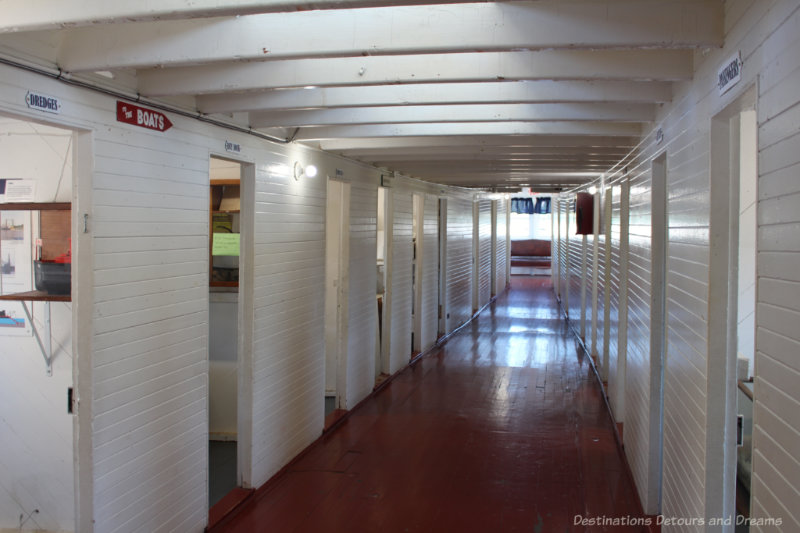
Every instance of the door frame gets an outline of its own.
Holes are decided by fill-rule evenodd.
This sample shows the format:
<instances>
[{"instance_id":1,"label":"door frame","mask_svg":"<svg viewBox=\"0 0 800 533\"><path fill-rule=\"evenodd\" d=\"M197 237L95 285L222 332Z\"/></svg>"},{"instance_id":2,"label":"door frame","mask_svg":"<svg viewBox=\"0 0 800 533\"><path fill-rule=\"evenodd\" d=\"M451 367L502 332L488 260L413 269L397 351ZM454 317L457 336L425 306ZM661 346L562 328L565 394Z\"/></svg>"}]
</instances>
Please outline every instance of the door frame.
<instances>
[{"instance_id":1,"label":"door frame","mask_svg":"<svg viewBox=\"0 0 800 533\"><path fill-rule=\"evenodd\" d=\"M706 390L706 418L708 422L706 431L705 508L706 517L732 517L735 513L736 472L737 452L736 445L737 343L739 235L740 117L742 112L756 109L757 96L756 85L750 85L741 95L712 117L710 132L709 276Z\"/></svg>"}]
</instances>

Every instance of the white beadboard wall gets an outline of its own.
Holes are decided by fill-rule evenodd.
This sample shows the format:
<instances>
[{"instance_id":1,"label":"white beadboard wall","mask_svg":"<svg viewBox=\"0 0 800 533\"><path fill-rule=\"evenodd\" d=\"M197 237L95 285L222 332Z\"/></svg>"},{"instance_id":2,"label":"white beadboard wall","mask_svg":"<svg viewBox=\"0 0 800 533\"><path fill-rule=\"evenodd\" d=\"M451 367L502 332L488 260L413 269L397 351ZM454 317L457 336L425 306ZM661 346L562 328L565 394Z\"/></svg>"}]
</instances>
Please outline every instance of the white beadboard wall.
<instances>
[{"instance_id":1,"label":"white beadboard wall","mask_svg":"<svg viewBox=\"0 0 800 533\"><path fill-rule=\"evenodd\" d=\"M492 200L482 199L477 202L478 206L477 234L478 236L478 253L477 264L478 268L477 277L478 300L477 304L478 310L488 303L491 298L491 277L492 249L491 238L492 234L491 225L491 212Z\"/></svg>"},{"instance_id":2,"label":"white beadboard wall","mask_svg":"<svg viewBox=\"0 0 800 533\"><path fill-rule=\"evenodd\" d=\"M620 369L620 357L625 355L619 353L619 313L620 305L625 305L620 301L622 268L621 261L620 241L621 231L621 187L619 185L611 187L612 202L610 256L612 262L606 267L610 269L610 282L607 288L610 293L609 304L609 322L608 326L609 334L609 352L608 385L606 390L615 422L624 422L624 402L620 402L620 395L625 390L618 380L618 373Z\"/></svg>"},{"instance_id":3,"label":"white beadboard wall","mask_svg":"<svg viewBox=\"0 0 800 533\"><path fill-rule=\"evenodd\" d=\"M393 267L391 284L392 290L391 307L391 323L390 372L393 373L402 368L409 362L412 350L411 341L412 324L411 315L412 293L412 273L413 255L412 232L413 193L405 187L393 187L392 196L394 217L393 222Z\"/></svg>"},{"instance_id":4,"label":"white beadboard wall","mask_svg":"<svg viewBox=\"0 0 800 533\"><path fill-rule=\"evenodd\" d=\"M504 291L508 281L507 276L507 240L508 230L506 222L506 217L508 210L510 200L504 199L496 200L496 249L495 254L496 258L495 279L496 294L500 294Z\"/></svg>"},{"instance_id":5,"label":"white beadboard wall","mask_svg":"<svg viewBox=\"0 0 800 533\"><path fill-rule=\"evenodd\" d=\"M662 107L653 130L648 132L637 152L619 164L607 178L613 185L630 176L630 238L627 353L627 375L625 383L610 382L609 395L624 394L624 448L642 501L648 486L649 373L651 160L665 151L667 155L668 216L667 275L667 347L664 389L663 456L661 513L668 516L703 517L706 511L706 390L709 239L709 143L711 118L758 81L758 285L753 452L752 517L781 520L781 525L754 526L751 531L800 531L800 462L795 451L800 448L800 387L800 364L796 355L800 346L800 307L796 302L800 293L800 247L797 237L800 226L800 187L796 178L800 168L800 94L796 91L800 80L800 7L795 1L726 1L725 47L696 55L694 80L676 85L672 103ZM617 351L613 322L620 305L620 202L615 187L613 208L610 294L611 315L610 360L613 365ZM734 89L721 97L716 86L718 68L739 50L743 61L742 79ZM663 531L702 531L701 527L669 526ZM665 141L657 144L654 131L661 127Z\"/></svg>"},{"instance_id":6,"label":"white beadboard wall","mask_svg":"<svg viewBox=\"0 0 800 533\"><path fill-rule=\"evenodd\" d=\"M755 372L756 377L754 413L752 503L752 516L763 518L784 516L783 531L800 530L800 462L797 451L800 447L800 356L800 331L797 326L800 321L800 242L800 182L797 178L800 171L800 95L797 89L800 78L800 7L795 1L769 2L768 11L761 5L750 6L742 22L730 30L739 36L746 27L749 37L740 37L744 61L762 65L759 73L758 120L759 182L757 257L758 280L756 322L757 326Z\"/></svg>"},{"instance_id":7,"label":"white beadboard wall","mask_svg":"<svg viewBox=\"0 0 800 533\"><path fill-rule=\"evenodd\" d=\"M472 199L465 197L459 198L449 198L447 204L447 333L451 332L468 320L472 315L472 284L473 252L473 222Z\"/></svg>"},{"instance_id":8,"label":"white beadboard wall","mask_svg":"<svg viewBox=\"0 0 800 533\"><path fill-rule=\"evenodd\" d=\"M595 204L595 208L600 207L601 210L599 215L600 225L598 229L599 232L596 241L597 252L598 256L597 269L597 290L596 321L597 325L596 332L596 341L593 347L597 358L597 364L601 377L607 375L607 368L603 368L604 360L604 355L603 351L605 331L605 278L607 266L605 260L606 241L604 227L602 226L603 214L602 209L605 203L604 196L598 193L599 201Z\"/></svg>"},{"instance_id":9,"label":"white beadboard wall","mask_svg":"<svg viewBox=\"0 0 800 533\"><path fill-rule=\"evenodd\" d=\"M377 179L369 179L374 172L354 166L347 173L356 174L351 181L350 224L349 313L347 400L346 405L349 410L370 393L375 383L375 365L374 348L376 344L376 335L378 314L376 297L377 291L376 257L377 237Z\"/></svg>"},{"instance_id":10,"label":"white beadboard wall","mask_svg":"<svg viewBox=\"0 0 800 533\"><path fill-rule=\"evenodd\" d=\"M556 232L559 241L558 252L558 287L562 305L565 311L570 317L571 321L575 319L570 313L569 308L569 294L570 290L569 281L569 259L568 224L570 204L570 198L565 195L559 197L558 206L558 211L556 214Z\"/></svg>"},{"instance_id":11,"label":"white beadboard wall","mask_svg":"<svg viewBox=\"0 0 800 533\"><path fill-rule=\"evenodd\" d=\"M158 136L113 122L112 99L94 98L109 126L95 136L94 151L93 227L95 271L92 418L95 531L168 531L173 529L200 530L205 523L207 462L208 287L207 282L208 211L208 141L187 121L176 120L172 136Z\"/></svg>"},{"instance_id":12,"label":"white beadboard wall","mask_svg":"<svg viewBox=\"0 0 800 533\"><path fill-rule=\"evenodd\" d=\"M262 154L256 164L254 210L253 296L254 302L252 440L252 486L259 486L265 482L290 459L319 435L323 423L324 367L324 282L326 174L335 172L321 161L314 160L319 169L319 178L295 181L291 173L296 155L276 150ZM252 149L256 143L251 139L242 150Z\"/></svg>"},{"instance_id":13,"label":"white beadboard wall","mask_svg":"<svg viewBox=\"0 0 800 533\"><path fill-rule=\"evenodd\" d=\"M422 281L422 301L420 305L421 319L421 342L420 347L423 352L432 346L436 342L438 323L438 269L439 255L438 202L437 195L425 194L424 199L424 216L422 244L423 250Z\"/></svg>"},{"instance_id":14,"label":"white beadboard wall","mask_svg":"<svg viewBox=\"0 0 800 533\"><path fill-rule=\"evenodd\" d=\"M282 146L172 115L173 129L160 134L115 122L115 100L0 65L0 112L59 121L61 125L92 131L93 167L89 215L93 254L80 268L92 269L92 352L78 355L91 376L91 390L82 390L82 400L91 404L92 419L81 423L91 428L79 455L92 461L83 465L83 516L77 530L98 532L163 531L200 532L207 523L208 355L209 300L208 281L208 174L210 154L225 156L225 140L241 144L241 161L254 165L254 197L242 200L253 212L253 286L243 288L252 295L253 341L244 351L252 353L252 373L246 383L252 389L250 454L250 468L241 474L247 485L260 486L320 435L323 423L324 329L325 179L294 180L290 172L295 160L317 164L321 175L334 175L339 168L351 184L350 267L347 404L353 406L371 391L374 378L374 353L362 347L375 345L375 314L376 200L379 170L295 145ZM403 179L394 190L393 373L407 363L410 353L411 191L427 193L424 234L427 253L424 307L432 318L426 343L436 336L437 198L430 185ZM472 192L438 187L438 194L448 198L448 331L453 330L471 318L472 240ZM63 481L64 494L58 494L53 484L38 483L30 495L46 486L53 501L19 499L23 506L39 507L45 528L70 530L71 483ZM61 116L43 117L25 107L24 94L30 87L58 97L63 103ZM63 406L68 372L51 379L54 391L48 402ZM42 457L56 457L28 446L36 461L53 472ZM69 462L59 462L66 480L72 469L71 452ZM68 358L56 359L56 373ZM492 231L485 227L487 246ZM71 441L70 433L56 439ZM64 424L51 424L55 432Z\"/></svg>"},{"instance_id":15,"label":"white beadboard wall","mask_svg":"<svg viewBox=\"0 0 800 533\"><path fill-rule=\"evenodd\" d=\"M571 274L569 280L569 294L568 301L569 315L572 327L575 328L580 328L581 311L580 307L581 299L582 276L581 271L582 257L584 252L582 241L582 236L575 233L576 229L574 212L567 212L566 216L569 222L568 234L565 229L566 243L565 248L567 252L567 264ZM587 276L591 277L591 270ZM574 196L569 199L574 201Z\"/></svg>"}]
</instances>

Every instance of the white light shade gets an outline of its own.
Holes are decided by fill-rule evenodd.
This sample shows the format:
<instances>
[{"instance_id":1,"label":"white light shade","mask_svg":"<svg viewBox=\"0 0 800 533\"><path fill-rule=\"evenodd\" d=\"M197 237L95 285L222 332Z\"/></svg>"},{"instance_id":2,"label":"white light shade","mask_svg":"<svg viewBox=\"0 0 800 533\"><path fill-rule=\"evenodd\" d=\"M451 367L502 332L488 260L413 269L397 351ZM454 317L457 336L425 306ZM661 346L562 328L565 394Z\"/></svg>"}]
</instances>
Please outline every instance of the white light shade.
<instances>
[{"instance_id":1,"label":"white light shade","mask_svg":"<svg viewBox=\"0 0 800 533\"><path fill-rule=\"evenodd\" d=\"M309 165L305 167L304 172L307 177L312 178L316 176L317 174L317 167L313 165Z\"/></svg>"}]
</instances>

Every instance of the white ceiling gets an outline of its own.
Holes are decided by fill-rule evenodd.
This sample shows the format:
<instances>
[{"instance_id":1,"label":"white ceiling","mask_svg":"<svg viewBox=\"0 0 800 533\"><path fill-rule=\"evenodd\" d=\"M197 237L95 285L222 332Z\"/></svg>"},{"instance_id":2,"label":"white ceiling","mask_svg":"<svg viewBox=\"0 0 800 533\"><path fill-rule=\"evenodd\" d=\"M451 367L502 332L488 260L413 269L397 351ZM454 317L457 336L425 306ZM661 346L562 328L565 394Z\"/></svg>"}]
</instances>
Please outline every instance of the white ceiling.
<instances>
[{"instance_id":1,"label":"white ceiling","mask_svg":"<svg viewBox=\"0 0 800 533\"><path fill-rule=\"evenodd\" d=\"M389 3L366 0L225 0L162 0L158 2L83 0L79 5L61 0L4 0L0 29L0 56L55 67L68 75L121 84L152 100L179 101L202 113L242 123L269 134L309 144L403 174L441 183L474 187L531 186L540 190L568 188L592 179L610 167L635 146L646 124L654 120L657 106L671 100L671 83L691 78L694 50L722 46L722 0L559 0L465 3L410 0Z\"/></svg>"}]
</instances>

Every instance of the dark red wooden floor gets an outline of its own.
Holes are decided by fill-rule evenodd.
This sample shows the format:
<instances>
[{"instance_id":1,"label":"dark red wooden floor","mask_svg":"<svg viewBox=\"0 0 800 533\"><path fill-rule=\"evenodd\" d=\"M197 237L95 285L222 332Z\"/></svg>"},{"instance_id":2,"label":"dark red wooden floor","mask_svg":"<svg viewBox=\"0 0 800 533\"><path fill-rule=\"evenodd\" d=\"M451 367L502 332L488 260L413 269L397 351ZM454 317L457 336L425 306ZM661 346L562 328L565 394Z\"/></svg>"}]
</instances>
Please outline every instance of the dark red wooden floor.
<instances>
[{"instance_id":1,"label":"dark red wooden floor","mask_svg":"<svg viewBox=\"0 0 800 533\"><path fill-rule=\"evenodd\" d=\"M513 277L511 289L443 346L407 369L327 435L288 470L216 532L494 532L641 531L641 528L588 527L575 524L575 515L591 518L641 516L612 432L612 424L590 365L559 315L548 278Z\"/></svg>"}]
</instances>

